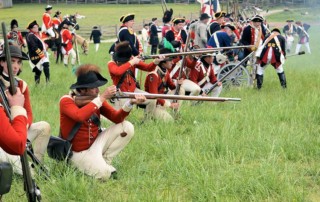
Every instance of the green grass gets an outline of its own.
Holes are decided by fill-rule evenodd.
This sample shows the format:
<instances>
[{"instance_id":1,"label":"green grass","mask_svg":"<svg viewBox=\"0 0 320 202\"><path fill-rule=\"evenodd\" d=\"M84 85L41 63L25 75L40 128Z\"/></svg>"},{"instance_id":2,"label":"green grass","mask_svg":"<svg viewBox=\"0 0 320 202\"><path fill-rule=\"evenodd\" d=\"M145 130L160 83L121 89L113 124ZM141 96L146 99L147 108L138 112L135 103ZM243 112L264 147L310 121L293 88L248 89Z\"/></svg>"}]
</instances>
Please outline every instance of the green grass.
<instances>
[{"instance_id":1,"label":"green grass","mask_svg":"<svg viewBox=\"0 0 320 202\"><path fill-rule=\"evenodd\" d=\"M237 201L320 201L320 175L320 131L319 82L320 74L318 62L320 47L316 40L320 29L314 25L310 30L312 54L288 58L285 69L289 89L281 89L276 72L269 66L265 73L265 80L262 91L250 88L233 89L222 93L224 97L242 97L241 103L223 103L219 104L207 103L192 107L189 102L184 102L181 111L181 118L173 123L165 124L161 122L148 121L142 124L143 111L134 109L128 118L135 126L135 136L130 143L114 161L114 165L118 170L119 179L101 182L85 175L70 166L57 163L47 157L44 162L51 172L51 178L47 181L36 175L36 181L41 189L43 201ZM69 86L76 81L70 70L52 63L51 68L52 82L45 86L43 76L40 86L34 86L33 75L26 62L21 76L29 85L35 121L46 120L51 124L53 135L57 135L59 128L59 110L58 105L60 97L68 92ZM82 63L93 63L100 66L103 74L109 78L106 65L109 59L107 52L110 44L103 44L98 55L93 52L94 47L90 46L89 56L81 56ZM15 175L10 194L4 196L4 201L25 201L21 177ZM86 14L96 5L89 5L88 8L80 5L78 12ZM289 16L278 17L272 17L276 21L282 21ZM0 16L5 12L10 10L1 10ZM16 9L23 9L20 4ZM187 10L190 6L183 6ZM310 20L315 21L317 16Z\"/></svg>"}]
</instances>

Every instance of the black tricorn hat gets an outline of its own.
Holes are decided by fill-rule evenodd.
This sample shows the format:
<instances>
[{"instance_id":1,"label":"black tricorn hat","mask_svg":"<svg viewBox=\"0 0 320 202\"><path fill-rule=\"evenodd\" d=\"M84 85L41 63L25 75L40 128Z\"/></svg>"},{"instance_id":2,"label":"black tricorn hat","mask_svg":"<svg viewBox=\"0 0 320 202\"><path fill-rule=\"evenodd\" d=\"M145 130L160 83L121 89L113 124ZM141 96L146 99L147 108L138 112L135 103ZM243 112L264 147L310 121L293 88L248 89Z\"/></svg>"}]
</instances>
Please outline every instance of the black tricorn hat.
<instances>
[{"instance_id":1,"label":"black tricorn hat","mask_svg":"<svg viewBox=\"0 0 320 202\"><path fill-rule=\"evenodd\" d=\"M292 20L288 20L285 22L294 22L294 20L290 19Z\"/></svg>"},{"instance_id":2,"label":"black tricorn hat","mask_svg":"<svg viewBox=\"0 0 320 202\"><path fill-rule=\"evenodd\" d=\"M172 20L173 24L185 23L183 22L185 22L185 18L175 18Z\"/></svg>"},{"instance_id":3,"label":"black tricorn hat","mask_svg":"<svg viewBox=\"0 0 320 202\"><path fill-rule=\"evenodd\" d=\"M128 41L123 41L125 42L121 42L115 45L115 51L113 55L113 60L119 62L125 62L129 61L132 55L132 49Z\"/></svg>"},{"instance_id":4,"label":"black tricorn hat","mask_svg":"<svg viewBox=\"0 0 320 202\"><path fill-rule=\"evenodd\" d=\"M157 20L156 16L155 18L152 18L151 22L152 20L152 22Z\"/></svg>"},{"instance_id":5,"label":"black tricorn hat","mask_svg":"<svg viewBox=\"0 0 320 202\"><path fill-rule=\"evenodd\" d=\"M51 5L47 5L45 8L46 11L48 11L52 9L52 6Z\"/></svg>"},{"instance_id":6,"label":"black tricorn hat","mask_svg":"<svg viewBox=\"0 0 320 202\"><path fill-rule=\"evenodd\" d=\"M274 28L274 30L273 28L271 32L274 32L275 31L281 34L281 32L279 28Z\"/></svg>"},{"instance_id":7,"label":"black tricorn hat","mask_svg":"<svg viewBox=\"0 0 320 202\"><path fill-rule=\"evenodd\" d=\"M222 30L223 29L226 27L230 28L233 32L235 29L235 28L232 24L228 23L227 23L223 25L221 25Z\"/></svg>"},{"instance_id":8,"label":"black tricorn hat","mask_svg":"<svg viewBox=\"0 0 320 202\"><path fill-rule=\"evenodd\" d=\"M250 21L255 22L263 22L264 20L264 18L263 17L259 15L256 15L250 19L252 20Z\"/></svg>"},{"instance_id":9,"label":"black tricorn hat","mask_svg":"<svg viewBox=\"0 0 320 202\"><path fill-rule=\"evenodd\" d=\"M131 13L130 14L124 15L120 17L120 22L124 23L130 21L130 20L134 20L135 14Z\"/></svg>"},{"instance_id":10,"label":"black tricorn hat","mask_svg":"<svg viewBox=\"0 0 320 202\"><path fill-rule=\"evenodd\" d=\"M18 27L18 21L15 19L12 20L10 26L11 24L11 28L12 30L14 26Z\"/></svg>"},{"instance_id":11,"label":"black tricorn hat","mask_svg":"<svg viewBox=\"0 0 320 202\"><path fill-rule=\"evenodd\" d=\"M84 74L80 74L77 78L77 82L71 85L70 88L71 89L84 88L96 88L105 85L108 81L107 79L103 77L100 73L94 71L90 71Z\"/></svg>"},{"instance_id":12,"label":"black tricorn hat","mask_svg":"<svg viewBox=\"0 0 320 202\"><path fill-rule=\"evenodd\" d=\"M30 22L26 28L27 29L32 29L34 25L38 25L39 27L39 25L36 21L35 19L34 21Z\"/></svg>"},{"instance_id":13,"label":"black tricorn hat","mask_svg":"<svg viewBox=\"0 0 320 202\"><path fill-rule=\"evenodd\" d=\"M21 60L29 60L29 58L27 54L21 51L21 49L16 45L9 45L9 48L11 57L23 59ZM4 58L6 57L5 52L6 51L3 51L0 56L0 58Z\"/></svg>"},{"instance_id":14,"label":"black tricorn hat","mask_svg":"<svg viewBox=\"0 0 320 202\"><path fill-rule=\"evenodd\" d=\"M226 16L226 12L222 11L218 12L217 11L214 15L214 16L217 20L218 18L225 17Z\"/></svg>"},{"instance_id":15,"label":"black tricorn hat","mask_svg":"<svg viewBox=\"0 0 320 202\"><path fill-rule=\"evenodd\" d=\"M207 19L208 19L212 17L207 14L207 13L203 13L200 15L200 19L201 21Z\"/></svg>"},{"instance_id":16,"label":"black tricorn hat","mask_svg":"<svg viewBox=\"0 0 320 202\"><path fill-rule=\"evenodd\" d=\"M167 10L165 11L162 19L163 23L167 23L171 21L173 13L173 11L170 7L170 10Z\"/></svg>"}]
</instances>

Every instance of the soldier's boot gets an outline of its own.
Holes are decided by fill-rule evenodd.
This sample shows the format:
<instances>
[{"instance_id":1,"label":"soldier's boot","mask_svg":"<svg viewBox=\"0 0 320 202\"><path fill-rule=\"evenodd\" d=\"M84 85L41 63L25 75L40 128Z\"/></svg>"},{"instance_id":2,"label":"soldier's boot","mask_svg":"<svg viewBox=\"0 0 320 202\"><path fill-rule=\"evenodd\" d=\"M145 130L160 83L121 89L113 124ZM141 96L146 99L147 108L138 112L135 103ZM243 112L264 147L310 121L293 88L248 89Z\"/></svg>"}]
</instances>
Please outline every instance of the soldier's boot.
<instances>
[{"instance_id":1,"label":"soldier's boot","mask_svg":"<svg viewBox=\"0 0 320 202\"><path fill-rule=\"evenodd\" d=\"M263 75L256 74L257 85L257 89L261 89L263 82Z\"/></svg>"},{"instance_id":2,"label":"soldier's boot","mask_svg":"<svg viewBox=\"0 0 320 202\"><path fill-rule=\"evenodd\" d=\"M38 84L40 83L40 79L41 75L42 72L36 67L34 67L33 70L34 74L35 72L34 80L35 78L35 83Z\"/></svg>"},{"instance_id":3,"label":"soldier's boot","mask_svg":"<svg viewBox=\"0 0 320 202\"><path fill-rule=\"evenodd\" d=\"M43 62L43 69L46 79L47 84L50 80L50 73L49 66L49 62L45 62L44 64Z\"/></svg>"},{"instance_id":4,"label":"soldier's boot","mask_svg":"<svg viewBox=\"0 0 320 202\"><path fill-rule=\"evenodd\" d=\"M285 73L283 71L282 73L278 73L278 78L279 76L280 83L282 87L283 88L287 88L286 81Z\"/></svg>"}]
</instances>

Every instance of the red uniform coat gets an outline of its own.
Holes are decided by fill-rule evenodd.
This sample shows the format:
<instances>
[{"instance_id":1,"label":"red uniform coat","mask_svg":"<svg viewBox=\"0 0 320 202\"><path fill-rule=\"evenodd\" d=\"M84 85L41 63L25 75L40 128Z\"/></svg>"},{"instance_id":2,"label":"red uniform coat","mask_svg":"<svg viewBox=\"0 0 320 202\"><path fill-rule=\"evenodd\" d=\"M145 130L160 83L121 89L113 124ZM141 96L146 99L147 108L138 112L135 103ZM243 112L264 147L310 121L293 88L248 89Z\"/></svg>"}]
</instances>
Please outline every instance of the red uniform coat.
<instances>
[{"instance_id":1,"label":"red uniform coat","mask_svg":"<svg viewBox=\"0 0 320 202\"><path fill-rule=\"evenodd\" d=\"M62 19L58 17L54 17L52 20L52 25L55 29L59 29L58 28L62 21Z\"/></svg>"},{"instance_id":2,"label":"red uniform coat","mask_svg":"<svg viewBox=\"0 0 320 202\"><path fill-rule=\"evenodd\" d=\"M44 31L45 31L48 29L52 27L52 22L50 14L49 14L45 12L42 17L43 24L46 29L46 30L41 30Z\"/></svg>"},{"instance_id":3,"label":"red uniform coat","mask_svg":"<svg viewBox=\"0 0 320 202\"><path fill-rule=\"evenodd\" d=\"M17 113L17 111L23 111L25 110L20 107L16 106L11 108L11 113L15 116L13 119L12 123L10 123L9 119L6 114L3 107L0 104L0 129L1 127L0 134L0 147L6 152L13 155L22 155L25 150L26 146L27 134L27 117L20 112ZM18 113L15 115L13 114Z\"/></svg>"},{"instance_id":4,"label":"red uniform coat","mask_svg":"<svg viewBox=\"0 0 320 202\"><path fill-rule=\"evenodd\" d=\"M158 66L155 71L149 73L146 78L145 83L145 91L150 93L157 94L165 94L165 93L167 86L170 90L174 90L176 87L170 76L168 71L165 73L162 72ZM165 101L164 99L157 99L157 104L159 104L164 107Z\"/></svg>"},{"instance_id":5,"label":"red uniform coat","mask_svg":"<svg viewBox=\"0 0 320 202\"><path fill-rule=\"evenodd\" d=\"M132 72L133 76L135 76L135 69L137 68L141 70L150 72L154 70L156 66L153 62L149 64L143 63L145 62L140 61L139 64L135 65L132 66L129 62L127 62L119 66L114 61L110 61L108 64L108 69L114 85L118 87L118 84L123 74L126 74L125 78L120 86L120 90L124 92L133 92L136 88L136 84L134 78L128 73L126 73L129 70Z\"/></svg>"},{"instance_id":6,"label":"red uniform coat","mask_svg":"<svg viewBox=\"0 0 320 202\"><path fill-rule=\"evenodd\" d=\"M21 46L25 45L25 43L23 39L22 35L20 31L16 32L15 31L11 31L7 34L7 38L12 40L16 42L19 46Z\"/></svg>"},{"instance_id":7,"label":"red uniform coat","mask_svg":"<svg viewBox=\"0 0 320 202\"><path fill-rule=\"evenodd\" d=\"M25 100L23 108L26 110L27 114L28 124L28 128L30 127L33 121L33 116L31 104L30 99L30 95L29 90L27 84L27 83L22 80L18 78L16 78L17 83L17 87L19 87L21 92L24 96L25 98ZM1 75L0 78L0 79L6 87L7 88L8 88L10 84L8 80L7 82Z\"/></svg>"},{"instance_id":8,"label":"red uniform coat","mask_svg":"<svg viewBox=\"0 0 320 202\"><path fill-rule=\"evenodd\" d=\"M83 123L72 141L73 146L72 147L73 151L79 152L88 149L94 142L98 135L98 126L93 123L90 118L94 113L100 118L100 114L101 114L113 122L117 124L123 122L125 118L129 113L130 110L123 111L125 109L116 110L109 104L105 101L100 108L94 102L90 102L90 103L80 108L75 104L74 100L71 96L67 95L61 98L60 103L60 123L61 135L63 139L67 139L69 134L74 126L78 122Z\"/></svg>"},{"instance_id":9,"label":"red uniform coat","mask_svg":"<svg viewBox=\"0 0 320 202\"><path fill-rule=\"evenodd\" d=\"M193 69L195 66L197 62L196 60L192 60L187 57L186 58L186 67L187 67L191 69ZM173 60L173 65L171 69L169 71L169 75L172 71L176 71L174 70L176 66L176 65L180 60L180 58L177 58ZM173 79L177 79L179 76L180 67L173 75L171 78ZM187 77L187 76L183 70L183 73L182 78L186 79Z\"/></svg>"},{"instance_id":10,"label":"red uniform coat","mask_svg":"<svg viewBox=\"0 0 320 202\"><path fill-rule=\"evenodd\" d=\"M67 29L63 29L62 28L61 35L62 44L66 44L66 45L62 47L66 50L67 54L69 50L70 51L73 48L72 41L73 36L71 32L72 31L70 31Z\"/></svg>"},{"instance_id":11,"label":"red uniform coat","mask_svg":"<svg viewBox=\"0 0 320 202\"><path fill-rule=\"evenodd\" d=\"M217 82L217 79L214 72L213 64L210 64L208 68L204 66L204 64L200 61L198 61L197 64L194 69L191 70L189 77L190 80L199 85L199 81L200 82L205 78L205 74L208 75L209 80L211 84L213 84ZM200 85L200 87L203 87L207 82L207 81ZM203 71L204 69L205 71L205 72Z\"/></svg>"}]
</instances>

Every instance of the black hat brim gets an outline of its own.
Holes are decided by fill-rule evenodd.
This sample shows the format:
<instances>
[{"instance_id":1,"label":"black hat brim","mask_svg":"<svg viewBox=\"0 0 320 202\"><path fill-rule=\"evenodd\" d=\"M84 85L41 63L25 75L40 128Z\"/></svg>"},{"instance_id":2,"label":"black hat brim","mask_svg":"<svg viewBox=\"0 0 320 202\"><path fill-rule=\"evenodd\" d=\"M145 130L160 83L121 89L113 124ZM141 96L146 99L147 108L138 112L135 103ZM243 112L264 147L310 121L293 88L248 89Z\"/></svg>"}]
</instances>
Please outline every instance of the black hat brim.
<instances>
[{"instance_id":1,"label":"black hat brim","mask_svg":"<svg viewBox=\"0 0 320 202\"><path fill-rule=\"evenodd\" d=\"M119 57L117 53L118 52L115 52L112 57L113 57L113 60L119 62L128 62L129 61L131 57L130 58L126 57Z\"/></svg>"},{"instance_id":2,"label":"black hat brim","mask_svg":"<svg viewBox=\"0 0 320 202\"><path fill-rule=\"evenodd\" d=\"M97 81L93 82L95 83L85 84L80 84L80 85L76 83L71 85L70 88L70 89L85 88L95 88L105 85L107 82L107 80L99 80Z\"/></svg>"},{"instance_id":3,"label":"black hat brim","mask_svg":"<svg viewBox=\"0 0 320 202\"><path fill-rule=\"evenodd\" d=\"M21 52L22 54L21 55L16 53L11 53L10 56L16 58L18 58L22 60L29 60L29 58L27 54L23 52ZM0 58L5 58L6 57L5 52L4 50L0 56Z\"/></svg>"}]
</instances>

